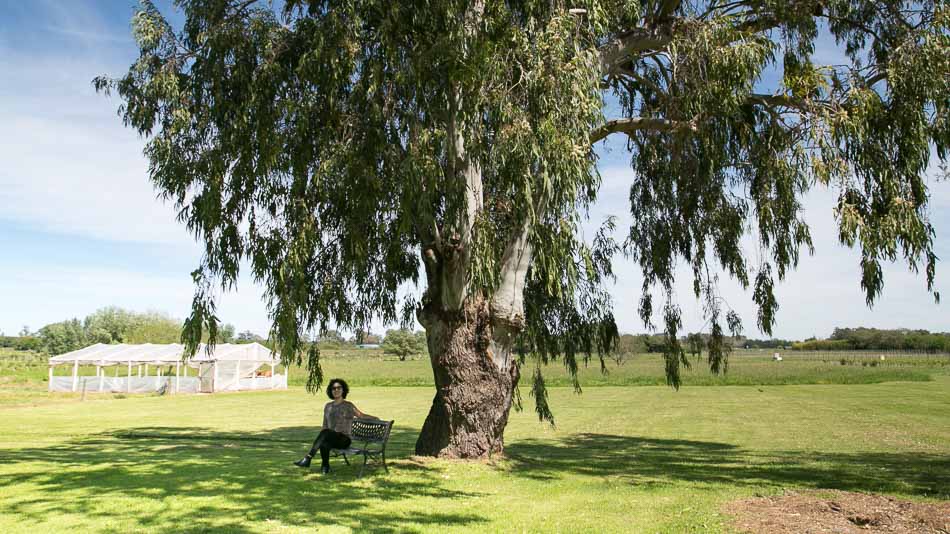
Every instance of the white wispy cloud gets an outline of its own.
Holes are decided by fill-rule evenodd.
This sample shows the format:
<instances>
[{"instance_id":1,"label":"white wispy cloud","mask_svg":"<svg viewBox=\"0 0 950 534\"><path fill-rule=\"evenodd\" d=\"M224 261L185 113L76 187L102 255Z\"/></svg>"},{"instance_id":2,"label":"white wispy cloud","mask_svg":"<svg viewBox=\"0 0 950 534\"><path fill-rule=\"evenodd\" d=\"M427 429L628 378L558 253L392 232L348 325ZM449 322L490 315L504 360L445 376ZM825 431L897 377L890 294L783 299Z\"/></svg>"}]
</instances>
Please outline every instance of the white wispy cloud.
<instances>
[{"instance_id":1,"label":"white wispy cloud","mask_svg":"<svg viewBox=\"0 0 950 534\"><path fill-rule=\"evenodd\" d=\"M73 43L92 48L119 43L126 43L130 45L134 42L129 31L119 31L107 23L103 13L83 0L71 0L66 2L58 0L32 0L34 7L37 11L34 16L45 21L45 24L38 24L38 29L54 33L70 39ZM112 9L123 9L131 18L132 8L135 4L131 2L116 3Z\"/></svg>"},{"instance_id":2,"label":"white wispy cloud","mask_svg":"<svg viewBox=\"0 0 950 534\"><path fill-rule=\"evenodd\" d=\"M128 34L118 34L78 29L74 27L46 26L45 30L67 37L78 39L87 44L100 43L124 43L131 44L135 42Z\"/></svg>"},{"instance_id":3,"label":"white wispy cloud","mask_svg":"<svg viewBox=\"0 0 950 534\"><path fill-rule=\"evenodd\" d=\"M147 176L147 162L141 154L143 142L135 133L124 128L115 113L119 101L95 94L90 79L110 68L94 58L86 64L58 61L53 58L33 58L14 53L0 54L0 70L12 74L0 80L0 158L4 163L0 170L0 218L48 231L109 240L171 244L189 247L193 241L183 226L176 221L174 208L158 200Z\"/></svg>"}]
</instances>

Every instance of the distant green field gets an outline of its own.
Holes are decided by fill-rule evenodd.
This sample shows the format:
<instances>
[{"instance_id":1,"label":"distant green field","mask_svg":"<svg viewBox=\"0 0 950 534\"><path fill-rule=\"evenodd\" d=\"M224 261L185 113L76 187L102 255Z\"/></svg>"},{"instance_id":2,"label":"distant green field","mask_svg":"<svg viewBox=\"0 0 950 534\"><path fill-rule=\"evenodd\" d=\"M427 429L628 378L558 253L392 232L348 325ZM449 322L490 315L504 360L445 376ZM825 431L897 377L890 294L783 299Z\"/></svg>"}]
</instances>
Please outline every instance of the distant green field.
<instances>
[{"instance_id":1,"label":"distant green field","mask_svg":"<svg viewBox=\"0 0 950 534\"><path fill-rule=\"evenodd\" d=\"M867 384L898 381L917 382L932 380L934 376L950 374L950 355L890 355L882 362L876 353L809 353L783 352L784 362L771 361L771 351L737 351L731 356L728 372L718 375L712 374L703 359L690 358L691 367L682 371L683 387L736 385L745 386L822 384ZM432 372L427 357L400 361L384 354L381 350L324 351L322 361L325 377L343 377L354 386L433 386ZM0 349L0 406L22 402L44 402L51 397L46 392L47 369L46 356ZM606 359L606 374L596 358L580 368L579 381L582 388L610 386L653 386L666 384L662 358L657 354L627 355L620 360ZM554 362L542 369L550 387L569 387L573 383L562 362ZM306 382L306 370L292 365L289 380L291 386L303 386ZM94 367L82 367L79 374L89 376L95 373ZM56 372L60 375L69 373L70 369L61 366ZM526 362L527 372L537 363L530 360ZM62 398L65 394L55 394L52 399Z\"/></svg>"},{"instance_id":2,"label":"distant green field","mask_svg":"<svg viewBox=\"0 0 950 534\"><path fill-rule=\"evenodd\" d=\"M712 374L704 360L691 359L691 367L682 372L683 386L815 384L856 384L895 381L928 381L933 373L950 373L950 359L891 360L884 362L849 362L843 366L839 360L796 359L793 354L780 362L772 362L769 356L739 354L731 357L728 372L718 375ZM339 358L329 357L324 360L325 376L341 376L355 384L370 386L433 386L431 367L427 359L414 360L405 362L364 358ZM607 359L606 373L601 371L599 360L593 360L578 371L581 387L666 385L662 357L656 354L640 354L626 359L621 365ZM570 386L572 382L566 369L559 361L542 368L549 386ZM303 385L306 379L305 369L291 368L290 384ZM530 361L526 365L536 365Z\"/></svg>"}]
</instances>

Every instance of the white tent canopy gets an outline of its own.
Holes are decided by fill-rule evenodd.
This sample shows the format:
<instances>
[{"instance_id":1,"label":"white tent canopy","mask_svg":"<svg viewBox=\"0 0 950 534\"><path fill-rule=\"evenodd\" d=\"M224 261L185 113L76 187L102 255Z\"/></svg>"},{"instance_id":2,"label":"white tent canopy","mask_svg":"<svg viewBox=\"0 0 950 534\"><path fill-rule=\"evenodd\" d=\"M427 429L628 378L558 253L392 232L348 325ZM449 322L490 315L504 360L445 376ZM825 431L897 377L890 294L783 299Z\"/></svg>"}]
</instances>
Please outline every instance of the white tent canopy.
<instances>
[{"instance_id":1,"label":"white tent canopy","mask_svg":"<svg viewBox=\"0 0 950 534\"><path fill-rule=\"evenodd\" d=\"M126 344L110 345L101 343L49 358L49 391L77 391L81 383L84 390L120 392L147 392L165 388L177 392L206 392L269 389L282 389L287 387L287 371L282 375L276 374L276 367L281 364L278 355L258 343L244 344L219 344L210 348L202 343L193 358L183 360L184 344ZM105 368L122 366L127 368L126 377L120 377L118 368L114 377L105 377ZM54 376L54 366L67 365L72 368L71 376ZM79 377L80 366L96 366L95 377ZM175 366L175 375L163 376L164 367ZM188 377L188 368L197 369L197 377ZM149 365L157 372L156 376L149 376ZM271 370L260 370L268 365Z\"/></svg>"},{"instance_id":2,"label":"white tent canopy","mask_svg":"<svg viewBox=\"0 0 950 534\"><path fill-rule=\"evenodd\" d=\"M278 364L280 359L268 349L258 343L242 344L220 344L213 346L210 355L207 350L207 345L201 344L196 354L185 362L182 358L185 348L183 344L106 344L98 343L81 349L49 358L50 365L72 364L77 361L82 365L96 365L107 366L125 364L130 361L134 363L147 363L157 365L174 365L179 362L187 364L192 367L198 367L202 362L219 361L251 361Z\"/></svg>"}]
</instances>

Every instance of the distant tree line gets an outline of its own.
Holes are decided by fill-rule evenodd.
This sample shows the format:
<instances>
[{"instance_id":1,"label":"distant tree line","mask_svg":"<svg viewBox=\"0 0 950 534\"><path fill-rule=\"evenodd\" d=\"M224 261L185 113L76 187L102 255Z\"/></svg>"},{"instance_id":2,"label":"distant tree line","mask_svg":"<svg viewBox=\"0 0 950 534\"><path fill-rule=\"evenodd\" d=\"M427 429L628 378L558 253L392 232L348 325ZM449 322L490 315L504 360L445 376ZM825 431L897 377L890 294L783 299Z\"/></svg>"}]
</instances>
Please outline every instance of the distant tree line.
<instances>
[{"instance_id":1,"label":"distant tree line","mask_svg":"<svg viewBox=\"0 0 950 534\"><path fill-rule=\"evenodd\" d=\"M745 339L742 345L743 348L750 349L780 349L792 346L794 342L790 340L780 339Z\"/></svg>"},{"instance_id":2,"label":"distant tree line","mask_svg":"<svg viewBox=\"0 0 950 534\"><path fill-rule=\"evenodd\" d=\"M382 343L382 337L367 331L360 331L348 338L342 333L336 330L328 330L326 333L313 340L323 350L327 349L332 350L352 348L358 345L367 344L373 345Z\"/></svg>"},{"instance_id":3,"label":"distant tree line","mask_svg":"<svg viewBox=\"0 0 950 534\"><path fill-rule=\"evenodd\" d=\"M664 353L667 341L663 334L656 334L652 335L644 334L635 335L623 334L620 339L631 338L626 347L622 346L618 347L618 351L634 353L640 352L653 353ZM767 349L790 347L793 342L789 340L779 339L749 339L742 336L726 336L724 340L727 347L731 349L743 348L749 349L769 348ZM700 355L708 346L710 335L705 333L694 332L680 338L680 343L686 352L695 355Z\"/></svg>"},{"instance_id":4,"label":"distant tree line","mask_svg":"<svg viewBox=\"0 0 950 534\"><path fill-rule=\"evenodd\" d=\"M0 337L0 346L23 350L33 350L56 355L76 350L97 343L113 344L120 343L140 344L145 343L167 344L180 342L183 322L165 314L154 312L139 313L116 307L107 307L98 310L87 316L82 320L75 318L45 325L36 332L30 332L26 327L19 337ZM246 342L260 339L246 331L236 338L234 326L227 323L219 329L217 343L240 342L240 337L254 337Z\"/></svg>"},{"instance_id":5,"label":"distant tree line","mask_svg":"<svg viewBox=\"0 0 950 534\"><path fill-rule=\"evenodd\" d=\"M0 348L61 354L96 343L180 343L182 322L165 314L154 312L138 313L117 307L105 307L82 319L71 319L46 325L34 332L25 325L18 336L0 336ZM761 349L789 349L807 351L898 350L933 352L950 352L950 332L932 333L926 330L898 329L856 328L836 328L828 339L810 338L799 342L782 339L750 339L743 337L729 337L725 339L730 348ZM386 354L394 355L403 360L427 354L425 332L396 328L380 335L367 331L359 331L347 337L334 329L313 340L322 349L343 349L365 344L380 344ZM664 353L667 341L663 334L621 334L613 353L619 356L647 353ZM260 343L270 346L266 339L250 331L235 333L234 325L226 324L218 332L218 343ZM708 334L692 333L680 338L681 345L687 353L698 356L707 349Z\"/></svg>"},{"instance_id":6,"label":"distant tree line","mask_svg":"<svg viewBox=\"0 0 950 534\"><path fill-rule=\"evenodd\" d=\"M810 339L793 344L793 349L818 351L825 350L899 350L933 352L950 352L950 332L932 333L926 330L896 329L889 330L859 327L857 328L836 328L830 338L821 340L815 339Z\"/></svg>"},{"instance_id":7,"label":"distant tree line","mask_svg":"<svg viewBox=\"0 0 950 534\"><path fill-rule=\"evenodd\" d=\"M407 329L391 329L386 331L385 335L381 336L368 331L358 331L348 338L336 330L329 330L315 340L320 349L338 350L356 347L362 345L380 345L385 354L397 356L401 361L428 353L424 331L414 331Z\"/></svg>"},{"instance_id":8,"label":"distant tree line","mask_svg":"<svg viewBox=\"0 0 950 534\"><path fill-rule=\"evenodd\" d=\"M28 351L37 351L41 350L41 341L38 337L31 335L22 335L20 336L0 336L0 348L11 348L15 350Z\"/></svg>"}]
</instances>

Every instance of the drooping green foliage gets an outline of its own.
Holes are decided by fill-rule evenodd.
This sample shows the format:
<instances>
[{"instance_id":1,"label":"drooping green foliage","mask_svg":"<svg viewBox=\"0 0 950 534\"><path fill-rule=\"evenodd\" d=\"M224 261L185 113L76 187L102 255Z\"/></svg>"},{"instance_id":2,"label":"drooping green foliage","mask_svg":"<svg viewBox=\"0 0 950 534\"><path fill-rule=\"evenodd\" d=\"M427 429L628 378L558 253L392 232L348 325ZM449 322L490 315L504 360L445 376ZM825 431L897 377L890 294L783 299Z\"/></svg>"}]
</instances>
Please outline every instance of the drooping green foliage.
<instances>
[{"instance_id":1,"label":"drooping green foliage","mask_svg":"<svg viewBox=\"0 0 950 534\"><path fill-rule=\"evenodd\" d=\"M640 313L647 325L662 314L669 383L678 387L680 365L689 362L679 341L681 311L673 294L675 267L688 264L710 325L705 350L713 371L727 368L727 331L736 336L743 325L717 295L718 272L753 288L760 329L770 334L778 306L773 287L812 245L800 202L807 191L821 183L842 192L837 210L842 242L862 249L863 284L869 303L882 291L881 262L902 258L914 268L923 267L931 289L935 264L924 174L932 153L945 162L950 141L948 11L946 2L881 0L597 1L425 2L288 0L278 12L265 1L178 0L186 22L175 30L147 0L132 20L141 55L123 78L95 80L99 90L116 90L126 102L120 112L126 123L146 136L151 180L205 247L186 336L194 347L205 332L218 333L213 293L234 286L243 261L264 286L273 323L271 336L284 358L299 361L305 333L337 328L364 330L372 319L408 324L418 307L445 297L445 265L462 264L467 298L493 298L506 272L505 255L523 228L529 232L530 267L524 281L520 345L545 360L560 356L571 371L594 353L611 350L617 338L608 288L612 258L621 251L638 261L644 277ZM589 242L578 231L600 185L593 144L612 134L625 134L632 165L630 198L633 223L622 244L611 238L612 220ZM815 45L828 34L840 44L843 62L823 65ZM423 271L426 290L420 300L396 292L404 284L417 284ZM312 389L320 384L319 352L314 344L309 353ZM532 393L543 404L544 382L537 373ZM742 238L751 235L758 251L745 250Z\"/></svg>"},{"instance_id":2,"label":"drooping green foliage","mask_svg":"<svg viewBox=\"0 0 950 534\"><path fill-rule=\"evenodd\" d=\"M678 259L692 267L695 295L703 300L710 327L708 357L713 370L725 365L724 324L735 336L741 326L736 316L725 310L717 292L717 272L724 271L744 287L753 286L760 330L770 334L778 305L772 288L798 261L801 248L811 249L810 231L801 216L803 194L819 183L841 192L837 213L842 243L862 249L863 285L870 305L883 287L880 263L903 257L913 269L924 264L928 288L932 289L935 258L932 248L933 229L927 218L925 172L934 146L939 159L946 160L948 85L950 81L947 5L942 2L854 1L660 2L675 8L653 25L666 46L623 58L608 80L627 117L663 118L654 128L633 129L622 123L607 121L606 131L625 131L636 175L631 191L633 224L626 242L628 252L639 261L644 275L641 317L650 325L654 309L651 289L658 286L665 295L662 313L668 338L668 376L674 386L684 353L675 336L680 326L680 310L673 296L674 275ZM815 47L824 31L842 45L843 64L819 64ZM755 255L743 251L742 237L750 233L758 243ZM777 84L763 83L770 74L781 76Z\"/></svg>"},{"instance_id":3,"label":"drooping green foliage","mask_svg":"<svg viewBox=\"0 0 950 534\"><path fill-rule=\"evenodd\" d=\"M156 188L180 207L180 217L207 247L202 265L195 274L198 290L186 333L195 340L202 330L215 329L211 279L228 288L235 282L241 260L249 260L254 277L265 285L274 324L273 333L282 354L296 355L304 331L340 327L360 330L373 318L409 320L416 304L411 298L399 304L395 288L418 278L420 250L452 238L450 231L465 211L464 183L456 179L460 155L453 150L451 135L464 138L467 160L478 160L486 202L475 222L470 273L475 292L489 293L496 283L506 239L526 218L537 220L531 238L542 251L532 278L566 302L574 288L562 287L561 259L577 254L578 208L593 199L599 182L586 134L599 117L600 101L595 50L576 47L577 19L556 6L490 4L476 22L459 16L463 6L450 3L422 6L384 2L288 2L280 15L263 2L181 1L188 19L176 34L148 1L132 21L142 54L127 76L115 82L98 80L99 88L115 87L127 103L121 113L128 124L151 137L146 150Z\"/></svg>"},{"instance_id":4,"label":"drooping green foliage","mask_svg":"<svg viewBox=\"0 0 950 534\"><path fill-rule=\"evenodd\" d=\"M586 365L595 353L600 355L599 362L601 369L605 369L604 356L616 348L619 333L612 315L612 300L607 284L613 281L612 260L619 248L611 236L615 228L613 219L609 219L597 233L591 246L574 242L574 236L567 238L562 245L569 248L560 254L550 256L548 261L566 257L571 259L558 265L554 264L547 266L548 277L536 277L530 280L525 289L525 327L522 337L521 357L523 362L530 349L543 364L560 357L574 379L574 389L579 392L581 387L577 379L578 357ZM543 377L538 370L533 380L532 394L538 402L538 412L541 416L551 413L539 403L545 398ZM545 285L546 279L553 280L553 285ZM570 248L575 248L576 253L572 253Z\"/></svg>"}]
</instances>

